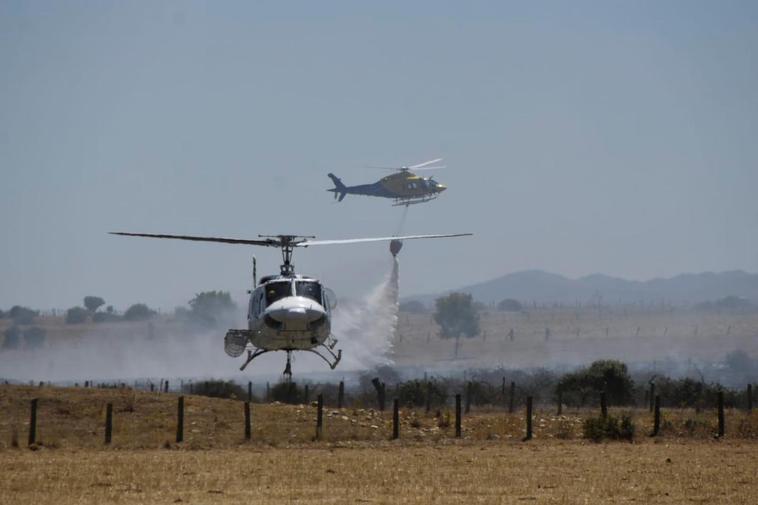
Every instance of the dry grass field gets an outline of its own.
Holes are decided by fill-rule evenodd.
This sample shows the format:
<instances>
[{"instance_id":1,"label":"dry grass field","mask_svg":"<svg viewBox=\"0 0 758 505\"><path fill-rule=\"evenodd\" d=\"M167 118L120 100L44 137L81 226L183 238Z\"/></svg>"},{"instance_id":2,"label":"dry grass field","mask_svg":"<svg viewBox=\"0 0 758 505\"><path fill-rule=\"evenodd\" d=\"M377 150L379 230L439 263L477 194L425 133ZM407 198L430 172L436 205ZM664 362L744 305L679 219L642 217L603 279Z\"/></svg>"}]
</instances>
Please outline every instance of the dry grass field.
<instances>
[{"instance_id":1,"label":"dry grass field","mask_svg":"<svg viewBox=\"0 0 758 505\"><path fill-rule=\"evenodd\" d=\"M535 440L523 443L524 411L510 415L498 410L478 409L463 418L463 439L455 439L449 412L401 411L401 440L390 441L392 414L357 408L325 409L324 440L315 441L315 407L308 405L253 405L253 441L244 441L242 402L193 396L185 396L185 442L175 444L176 395L122 390L0 386L0 503L72 504L99 503L618 503L754 503L758 492L758 414L727 410L727 437L715 441L716 415L711 411L663 410L664 426L661 438L648 438L652 420L646 411L631 411L638 429L635 442L594 443L581 439L581 420L597 412L571 411L557 417L551 409L537 410L534 417ZM26 449L30 398L39 398L38 445ZM105 403L114 403L114 441L108 448L102 444Z\"/></svg>"},{"instance_id":2,"label":"dry grass field","mask_svg":"<svg viewBox=\"0 0 758 505\"><path fill-rule=\"evenodd\" d=\"M465 503L572 503L593 504L624 503L654 503L753 504L758 493L756 443L716 442L617 444L589 444L578 442L540 442L520 443L465 442L456 444L412 445L385 443L346 448L327 443L283 448L255 445L233 449L194 451L154 450L80 450L0 451L4 478L0 482L0 504L55 504L150 503L237 504L320 503L452 504Z\"/></svg>"}]
</instances>

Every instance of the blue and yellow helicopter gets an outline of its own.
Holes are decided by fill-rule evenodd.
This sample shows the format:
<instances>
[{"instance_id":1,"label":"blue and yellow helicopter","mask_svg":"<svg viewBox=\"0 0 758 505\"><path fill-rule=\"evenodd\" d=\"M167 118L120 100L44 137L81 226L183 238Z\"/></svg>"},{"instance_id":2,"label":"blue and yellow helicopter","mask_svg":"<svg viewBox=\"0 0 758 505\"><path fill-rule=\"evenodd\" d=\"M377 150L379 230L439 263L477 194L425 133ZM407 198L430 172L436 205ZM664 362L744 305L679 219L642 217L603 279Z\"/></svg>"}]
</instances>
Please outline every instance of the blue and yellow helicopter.
<instances>
[{"instance_id":1,"label":"blue and yellow helicopter","mask_svg":"<svg viewBox=\"0 0 758 505\"><path fill-rule=\"evenodd\" d=\"M445 168L441 165L436 165L443 160L439 158L414 165L399 167L369 167L395 171L395 173L384 177L375 183L351 186L346 186L333 172L327 175L334 183L336 187L326 190L334 193L335 200L342 201L349 194L362 195L389 198L394 200L393 206L406 206L430 201L436 198L446 189L445 185L438 183L431 177L425 178L417 175L412 171L429 170Z\"/></svg>"}]
</instances>

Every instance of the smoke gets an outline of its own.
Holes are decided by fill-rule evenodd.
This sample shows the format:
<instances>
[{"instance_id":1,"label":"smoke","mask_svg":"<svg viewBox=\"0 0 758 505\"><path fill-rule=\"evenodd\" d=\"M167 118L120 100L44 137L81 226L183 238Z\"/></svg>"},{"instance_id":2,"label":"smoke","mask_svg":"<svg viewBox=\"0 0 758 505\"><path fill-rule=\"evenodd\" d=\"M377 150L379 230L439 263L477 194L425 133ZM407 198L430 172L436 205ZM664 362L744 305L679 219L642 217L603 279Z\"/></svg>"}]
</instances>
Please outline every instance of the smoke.
<instances>
[{"instance_id":1,"label":"smoke","mask_svg":"<svg viewBox=\"0 0 758 505\"><path fill-rule=\"evenodd\" d=\"M335 311L332 330L339 341L338 347L343 349L343 363L340 367L348 370L369 369L379 365L392 365L391 354L397 328L399 304L398 298L399 290L399 265L396 257L393 256L391 270L382 283L378 286L363 300L339 306Z\"/></svg>"},{"instance_id":2,"label":"smoke","mask_svg":"<svg viewBox=\"0 0 758 505\"><path fill-rule=\"evenodd\" d=\"M225 355L223 343L224 329L200 329L196 326L170 322L150 323L121 323L103 323L103 325L80 335L64 330L68 335L49 336L44 347L37 349L3 350L0 354L0 378L22 381L79 382L86 380L131 380L151 378L229 378L244 381L255 375L279 375L284 366L284 353L270 353L256 359L244 373L238 371L242 358L235 360ZM391 268L386 278L363 299L338 306L333 316L332 331L339 341L337 348L343 349L343 360L337 370L367 369L380 364L392 364L390 357L398 319L398 262L394 257ZM295 353L296 374L328 371L328 367L317 357L306 353Z\"/></svg>"},{"instance_id":3,"label":"smoke","mask_svg":"<svg viewBox=\"0 0 758 505\"><path fill-rule=\"evenodd\" d=\"M53 339L44 348L32 350L13 350L0 353L0 376L22 381L51 381L56 382L113 379L134 379L172 377L195 377L228 376L236 369L223 350L223 335L216 331L199 332L179 325L158 326L153 330L145 323L136 324L122 323L96 332L89 332L74 338L61 337Z\"/></svg>"}]
</instances>

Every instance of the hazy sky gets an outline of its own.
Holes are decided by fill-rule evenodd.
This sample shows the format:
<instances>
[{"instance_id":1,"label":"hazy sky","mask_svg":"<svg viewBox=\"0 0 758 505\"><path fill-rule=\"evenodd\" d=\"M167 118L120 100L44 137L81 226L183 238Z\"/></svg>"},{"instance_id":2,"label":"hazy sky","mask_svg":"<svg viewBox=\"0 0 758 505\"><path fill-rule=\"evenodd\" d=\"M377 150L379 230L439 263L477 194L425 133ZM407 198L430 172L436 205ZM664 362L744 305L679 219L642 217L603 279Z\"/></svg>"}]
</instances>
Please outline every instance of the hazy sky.
<instances>
[{"instance_id":1,"label":"hazy sky","mask_svg":"<svg viewBox=\"0 0 758 505\"><path fill-rule=\"evenodd\" d=\"M574 277L597 272L641 280L689 271L758 270L758 5L751 1L447 2L1 2L0 14L0 309L18 303L44 308L73 306L88 294L100 295L120 308L139 300L169 310L203 289L225 289L241 300L250 279L250 248L106 236L109 230L240 236L288 232L340 238L395 234L403 211L385 200L351 196L333 204L326 172L333 171L349 184L370 182L385 174L364 167L368 164L407 164L443 156L448 167L435 176L451 188L436 201L410 208L404 233L474 232L474 238L408 243L401 255L400 287L403 295L456 287L522 269L540 268ZM368 244L303 250L294 258L299 271L320 276L340 295L364 293L390 269L386 244ZM277 271L278 251L256 250L261 271Z\"/></svg>"}]
</instances>

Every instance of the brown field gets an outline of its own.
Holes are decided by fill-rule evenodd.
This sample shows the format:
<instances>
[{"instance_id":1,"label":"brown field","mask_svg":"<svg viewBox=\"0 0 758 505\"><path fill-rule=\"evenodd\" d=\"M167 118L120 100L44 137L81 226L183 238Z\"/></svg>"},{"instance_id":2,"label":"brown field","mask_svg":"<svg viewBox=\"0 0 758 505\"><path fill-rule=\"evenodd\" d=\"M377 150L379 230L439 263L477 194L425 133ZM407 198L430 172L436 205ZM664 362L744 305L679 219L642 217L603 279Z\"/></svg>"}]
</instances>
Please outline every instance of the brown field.
<instances>
[{"instance_id":1,"label":"brown field","mask_svg":"<svg viewBox=\"0 0 758 505\"><path fill-rule=\"evenodd\" d=\"M324 444L282 448L255 445L234 449L193 451L153 450L77 450L0 451L4 477L0 482L0 503L70 504L133 503L414 503L663 503L752 504L758 494L756 443L683 442L628 444L593 444L543 441L524 443L470 442L419 446L387 443L350 448Z\"/></svg>"},{"instance_id":2,"label":"brown field","mask_svg":"<svg viewBox=\"0 0 758 505\"><path fill-rule=\"evenodd\" d=\"M438 416L408 409L401 410L401 440L390 441L391 415L364 408L325 409L324 440L315 442L315 408L311 406L253 405L253 442L244 441L242 402L186 396L185 443L174 444L177 396L171 394L67 388L0 386L0 503L280 503L285 502L344 503L754 503L758 492L758 415L728 410L726 439L713 439L717 419L713 411L664 410L663 436L652 440L647 436L652 421L648 412L623 410L634 417L638 432L634 443L592 443L581 439L581 420L597 412L571 411L557 417L551 409L537 410L534 418L535 440L523 443L524 412L509 415L494 409L478 409L463 418L463 439L456 440L445 410ZM32 450L26 449L29 399L39 398L38 441ZM114 403L114 430L112 446L103 446L104 405Z\"/></svg>"}]
</instances>

